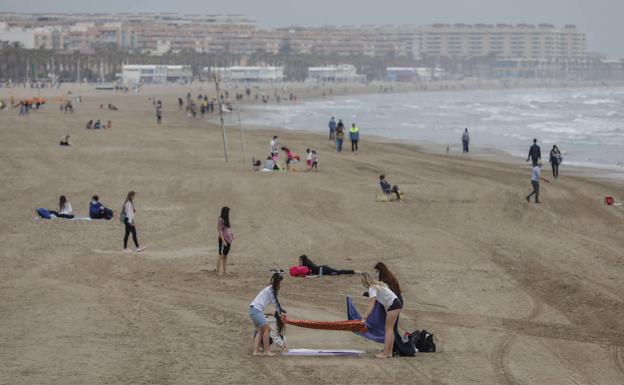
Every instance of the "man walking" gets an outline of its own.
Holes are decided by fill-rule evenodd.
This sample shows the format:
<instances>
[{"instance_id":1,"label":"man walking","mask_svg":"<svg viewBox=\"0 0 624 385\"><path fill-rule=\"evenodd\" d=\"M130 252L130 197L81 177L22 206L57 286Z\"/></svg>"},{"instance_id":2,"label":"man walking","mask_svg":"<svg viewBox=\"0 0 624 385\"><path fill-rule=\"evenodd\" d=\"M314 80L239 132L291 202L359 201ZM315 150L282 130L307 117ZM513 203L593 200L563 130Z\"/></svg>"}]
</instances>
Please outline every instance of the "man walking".
<instances>
[{"instance_id":1,"label":"man walking","mask_svg":"<svg viewBox=\"0 0 624 385\"><path fill-rule=\"evenodd\" d=\"M469 134L467 128L465 128L465 130L463 134L462 133L463 154L468 154L469 152L469 140L470 142Z\"/></svg>"},{"instance_id":2,"label":"man walking","mask_svg":"<svg viewBox=\"0 0 624 385\"><path fill-rule=\"evenodd\" d=\"M533 144L530 148L527 159L527 163L531 158L533 167L535 167L541 159L541 150L539 145L537 145L537 139L533 139Z\"/></svg>"},{"instance_id":3,"label":"man walking","mask_svg":"<svg viewBox=\"0 0 624 385\"><path fill-rule=\"evenodd\" d=\"M526 201L530 203L531 196L535 195L535 203L540 204L541 202L539 201L540 179L546 181L544 182L551 183L548 179L541 177L541 167L543 163L539 162L532 168L531 183L534 190L526 197Z\"/></svg>"},{"instance_id":4,"label":"man walking","mask_svg":"<svg viewBox=\"0 0 624 385\"><path fill-rule=\"evenodd\" d=\"M355 123L352 123L352 126L349 131L349 135L351 143L351 152L358 151L359 132L359 128L357 127L356 127Z\"/></svg>"},{"instance_id":5,"label":"man walking","mask_svg":"<svg viewBox=\"0 0 624 385\"><path fill-rule=\"evenodd\" d=\"M335 138L336 127L336 123L334 117L332 117L328 124L329 130L329 140L334 140Z\"/></svg>"}]
</instances>

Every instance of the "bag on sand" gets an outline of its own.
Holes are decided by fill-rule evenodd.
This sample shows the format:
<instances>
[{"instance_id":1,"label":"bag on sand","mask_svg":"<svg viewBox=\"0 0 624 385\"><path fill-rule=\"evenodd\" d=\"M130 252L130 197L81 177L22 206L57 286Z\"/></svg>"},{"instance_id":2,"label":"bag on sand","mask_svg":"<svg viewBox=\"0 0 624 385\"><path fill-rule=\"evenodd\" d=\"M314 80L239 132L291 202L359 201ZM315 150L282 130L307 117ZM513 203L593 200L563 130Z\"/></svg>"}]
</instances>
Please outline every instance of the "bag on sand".
<instances>
[{"instance_id":1,"label":"bag on sand","mask_svg":"<svg viewBox=\"0 0 624 385\"><path fill-rule=\"evenodd\" d=\"M290 275L294 277L304 277L310 274L311 272L309 268L305 266L292 266L289 270Z\"/></svg>"},{"instance_id":2,"label":"bag on sand","mask_svg":"<svg viewBox=\"0 0 624 385\"><path fill-rule=\"evenodd\" d=\"M418 351L423 353L430 352L436 352L436 345L433 338L433 334L429 333L428 331L423 329L419 331L417 330L410 334L409 338L413 341L414 345Z\"/></svg>"},{"instance_id":3,"label":"bag on sand","mask_svg":"<svg viewBox=\"0 0 624 385\"><path fill-rule=\"evenodd\" d=\"M36 209L36 211L39 216L44 219L51 219L50 213L49 213L47 209L43 208L40 208Z\"/></svg>"}]
</instances>

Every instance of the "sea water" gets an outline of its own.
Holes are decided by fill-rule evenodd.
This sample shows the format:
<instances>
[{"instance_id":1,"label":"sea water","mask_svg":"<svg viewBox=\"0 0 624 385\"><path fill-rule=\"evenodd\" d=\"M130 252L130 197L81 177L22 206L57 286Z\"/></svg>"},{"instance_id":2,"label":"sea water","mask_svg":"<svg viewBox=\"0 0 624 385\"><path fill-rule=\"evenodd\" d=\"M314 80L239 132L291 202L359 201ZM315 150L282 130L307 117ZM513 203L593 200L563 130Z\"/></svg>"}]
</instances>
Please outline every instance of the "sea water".
<instances>
[{"instance_id":1,"label":"sea water","mask_svg":"<svg viewBox=\"0 0 624 385\"><path fill-rule=\"evenodd\" d=\"M558 89L511 89L354 95L304 102L275 104L247 107L261 113L244 115L246 124L328 133L328 121L332 116L343 121L348 129L354 122L360 129L361 140L364 144L368 135L449 146L456 152L461 150L461 136L465 127L469 130L472 148L488 148L503 151L514 156L526 157L533 138L537 138L542 150L543 161L547 163L550 150L555 143L563 153L565 164L598 167L618 173L624 172L624 88L562 88Z\"/></svg>"}]
</instances>

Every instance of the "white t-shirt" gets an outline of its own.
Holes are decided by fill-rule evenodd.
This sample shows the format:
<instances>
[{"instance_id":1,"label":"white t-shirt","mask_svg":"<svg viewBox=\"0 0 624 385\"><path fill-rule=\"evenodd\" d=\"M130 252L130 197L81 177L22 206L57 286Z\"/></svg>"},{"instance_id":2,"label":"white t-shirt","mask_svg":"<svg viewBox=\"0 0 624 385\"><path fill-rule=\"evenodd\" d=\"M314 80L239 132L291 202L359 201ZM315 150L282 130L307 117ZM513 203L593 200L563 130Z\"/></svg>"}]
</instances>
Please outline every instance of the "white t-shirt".
<instances>
[{"instance_id":1,"label":"white t-shirt","mask_svg":"<svg viewBox=\"0 0 624 385\"><path fill-rule=\"evenodd\" d=\"M134 213L134 209L133 204L129 201L127 201L124 207L124 212L126 217L128 221L128 223L133 223Z\"/></svg>"},{"instance_id":2,"label":"white t-shirt","mask_svg":"<svg viewBox=\"0 0 624 385\"><path fill-rule=\"evenodd\" d=\"M272 286L269 285L259 292L255 299L251 302L250 306L255 308L260 311L263 311L265 307L271 303L275 306L276 310L280 310L276 300L274 296Z\"/></svg>"},{"instance_id":3,"label":"white t-shirt","mask_svg":"<svg viewBox=\"0 0 624 385\"><path fill-rule=\"evenodd\" d=\"M61 214L72 215L72 211L73 212L71 204L68 202L66 202L63 208L60 210L59 214Z\"/></svg>"},{"instance_id":4,"label":"white t-shirt","mask_svg":"<svg viewBox=\"0 0 624 385\"><path fill-rule=\"evenodd\" d=\"M391 290L387 287L383 286L370 286L368 290L369 298L375 298L380 303L387 309L391 306L394 300L398 298L396 294Z\"/></svg>"}]
</instances>

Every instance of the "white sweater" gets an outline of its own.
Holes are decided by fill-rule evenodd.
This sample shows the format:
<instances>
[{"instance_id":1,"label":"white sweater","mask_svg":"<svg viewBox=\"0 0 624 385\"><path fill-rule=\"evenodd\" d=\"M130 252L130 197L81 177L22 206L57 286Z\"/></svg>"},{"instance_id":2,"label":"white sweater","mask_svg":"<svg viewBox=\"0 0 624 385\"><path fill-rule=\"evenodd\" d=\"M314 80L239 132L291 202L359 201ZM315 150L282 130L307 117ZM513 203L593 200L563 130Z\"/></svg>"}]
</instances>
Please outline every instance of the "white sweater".
<instances>
[{"instance_id":1,"label":"white sweater","mask_svg":"<svg viewBox=\"0 0 624 385\"><path fill-rule=\"evenodd\" d=\"M72 215L73 212L71 204L68 202L66 202L64 207L59 211L59 214Z\"/></svg>"},{"instance_id":2,"label":"white sweater","mask_svg":"<svg viewBox=\"0 0 624 385\"><path fill-rule=\"evenodd\" d=\"M133 204L129 201L125 202L124 211L126 217L128 221L128 223L133 223L134 215L134 209Z\"/></svg>"}]
</instances>

